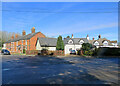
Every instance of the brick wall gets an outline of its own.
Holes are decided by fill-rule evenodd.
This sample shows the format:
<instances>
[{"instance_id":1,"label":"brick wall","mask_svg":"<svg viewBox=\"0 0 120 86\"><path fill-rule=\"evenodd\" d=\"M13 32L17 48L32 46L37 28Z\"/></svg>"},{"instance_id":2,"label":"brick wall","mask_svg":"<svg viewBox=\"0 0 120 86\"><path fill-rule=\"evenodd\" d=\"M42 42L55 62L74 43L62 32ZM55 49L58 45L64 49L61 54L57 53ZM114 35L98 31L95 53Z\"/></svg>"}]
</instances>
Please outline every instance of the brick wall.
<instances>
[{"instance_id":1,"label":"brick wall","mask_svg":"<svg viewBox=\"0 0 120 86\"><path fill-rule=\"evenodd\" d=\"M38 50L26 50L26 55L38 55Z\"/></svg>"},{"instance_id":2,"label":"brick wall","mask_svg":"<svg viewBox=\"0 0 120 86\"><path fill-rule=\"evenodd\" d=\"M30 50L36 50L36 46L37 38L40 37L45 37L45 35L40 32L38 33L30 39Z\"/></svg>"},{"instance_id":3,"label":"brick wall","mask_svg":"<svg viewBox=\"0 0 120 86\"><path fill-rule=\"evenodd\" d=\"M55 56L58 56L56 55L60 56L64 56L64 51L60 50L56 50L54 53Z\"/></svg>"},{"instance_id":4,"label":"brick wall","mask_svg":"<svg viewBox=\"0 0 120 86\"><path fill-rule=\"evenodd\" d=\"M45 35L40 32L39 32L34 36L32 38L27 40L27 46L26 46L26 40L20 40L18 41L18 46L21 45L21 49L19 50L19 49L17 49L17 42L14 42L14 47L11 46L11 43L6 43L6 47L12 53L14 52L14 53L22 53L23 49L25 49L25 50L36 50L36 42L37 42L37 39L38 37L45 37ZM22 42L22 41L24 41ZM11 47L12 47L12 48ZM11 48L11 49L10 48Z\"/></svg>"}]
</instances>

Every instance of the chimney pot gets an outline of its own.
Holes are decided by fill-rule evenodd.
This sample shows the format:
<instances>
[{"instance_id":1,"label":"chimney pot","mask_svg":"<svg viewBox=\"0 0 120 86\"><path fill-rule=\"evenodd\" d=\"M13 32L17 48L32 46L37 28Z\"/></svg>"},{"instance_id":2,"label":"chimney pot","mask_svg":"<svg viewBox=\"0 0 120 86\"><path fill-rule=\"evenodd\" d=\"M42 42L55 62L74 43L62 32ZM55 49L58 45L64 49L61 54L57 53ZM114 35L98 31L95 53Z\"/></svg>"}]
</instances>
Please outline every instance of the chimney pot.
<instances>
[{"instance_id":1,"label":"chimney pot","mask_svg":"<svg viewBox=\"0 0 120 86\"><path fill-rule=\"evenodd\" d=\"M73 39L73 35L72 33L72 37Z\"/></svg>"},{"instance_id":2,"label":"chimney pot","mask_svg":"<svg viewBox=\"0 0 120 86\"><path fill-rule=\"evenodd\" d=\"M87 37L89 37L88 34Z\"/></svg>"},{"instance_id":3,"label":"chimney pot","mask_svg":"<svg viewBox=\"0 0 120 86\"><path fill-rule=\"evenodd\" d=\"M14 35L13 36L12 34L11 39L14 39Z\"/></svg>"},{"instance_id":4,"label":"chimney pot","mask_svg":"<svg viewBox=\"0 0 120 86\"><path fill-rule=\"evenodd\" d=\"M35 28L34 26L31 30L31 33L35 33Z\"/></svg>"},{"instance_id":5,"label":"chimney pot","mask_svg":"<svg viewBox=\"0 0 120 86\"><path fill-rule=\"evenodd\" d=\"M25 29L24 31L23 29L22 36L26 35Z\"/></svg>"},{"instance_id":6,"label":"chimney pot","mask_svg":"<svg viewBox=\"0 0 120 86\"><path fill-rule=\"evenodd\" d=\"M100 38L101 38L101 35L97 36Z\"/></svg>"},{"instance_id":7,"label":"chimney pot","mask_svg":"<svg viewBox=\"0 0 120 86\"><path fill-rule=\"evenodd\" d=\"M87 34L87 40L89 40L89 36Z\"/></svg>"},{"instance_id":8,"label":"chimney pot","mask_svg":"<svg viewBox=\"0 0 120 86\"><path fill-rule=\"evenodd\" d=\"M17 35L16 33L15 38L18 38L18 34Z\"/></svg>"},{"instance_id":9,"label":"chimney pot","mask_svg":"<svg viewBox=\"0 0 120 86\"><path fill-rule=\"evenodd\" d=\"M94 41L94 38L93 39Z\"/></svg>"}]
</instances>

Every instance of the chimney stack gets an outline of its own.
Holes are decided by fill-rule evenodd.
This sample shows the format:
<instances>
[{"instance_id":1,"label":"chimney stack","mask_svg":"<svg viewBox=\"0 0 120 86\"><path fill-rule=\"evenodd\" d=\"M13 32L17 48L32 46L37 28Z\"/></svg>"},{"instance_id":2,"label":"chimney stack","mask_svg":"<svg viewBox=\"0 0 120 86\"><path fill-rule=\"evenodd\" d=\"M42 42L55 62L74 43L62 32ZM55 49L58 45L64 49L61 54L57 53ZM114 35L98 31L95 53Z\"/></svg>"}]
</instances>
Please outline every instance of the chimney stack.
<instances>
[{"instance_id":1,"label":"chimney stack","mask_svg":"<svg viewBox=\"0 0 120 86\"><path fill-rule=\"evenodd\" d=\"M15 38L18 38L18 34L15 34Z\"/></svg>"},{"instance_id":2,"label":"chimney stack","mask_svg":"<svg viewBox=\"0 0 120 86\"><path fill-rule=\"evenodd\" d=\"M94 36L93 39L94 41Z\"/></svg>"},{"instance_id":3,"label":"chimney stack","mask_svg":"<svg viewBox=\"0 0 120 86\"><path fill-rule=\"evenodd\" d=\"M22 36L26 35L25 29L24 31L23 29Z\"/></svg>"},{"instance_id":4,"label":"chimney stack","mask_svg":"<svg viewBox=\"0 0 120 86\"><path fill-rule=\"evenodd\" d=\"M35 28L34 26L31 30L31 33L35 33Z\"/></svg>"},{"instance_id":5,"label":"chimney stack","mask_svg":"<svg viewBox=\"0 0 120 86\"><path fill-rule=\"evenodd\" d=\"M98 37L100 40L101 36L101 35L99 35Z\"/></svg>"},{"instance_id":6,"label":"chimney stack","mask_svg":"<svg viewBox=\"0 0 120 86\"><path fill-rule=\"evenodd\" d=\"M11 39L14 39L14 35L13 36L12 34Z\"/></svg>"},{"instance_id":7,"label":"chimney stack","mask_svg":"<svg viewBox=\"0 0 120 86\"><path fill-rule=\"evenodd\" d=\"M87 34L87 40L89 40L89 36Z\"/></svg>"},{"instance_id":8,"label":"chimney stack","mask_svg":"<svg viewBox=\"0 0 120 86\"><path fill-rule=\"evenodd\" d=\"M73 38L73 33L72 36L71 38Z\"/></svg>"}]
</instances>

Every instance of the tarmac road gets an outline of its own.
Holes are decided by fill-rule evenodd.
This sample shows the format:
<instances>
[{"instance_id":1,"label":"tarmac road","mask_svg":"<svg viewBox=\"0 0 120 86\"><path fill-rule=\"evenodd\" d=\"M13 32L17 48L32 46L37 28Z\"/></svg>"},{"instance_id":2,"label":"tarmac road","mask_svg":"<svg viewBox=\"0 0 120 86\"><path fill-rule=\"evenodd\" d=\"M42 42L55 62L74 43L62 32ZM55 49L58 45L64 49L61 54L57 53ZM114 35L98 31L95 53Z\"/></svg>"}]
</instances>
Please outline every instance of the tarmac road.
<instances>
[{"instance_id":1,"label":"tarmac road","mask_svg":"<svg viewBox=\"0 0 120 86\"><path fill-rule=\"evenodd\" d=\"M64 57L60 58L54 57L33 56L20 56L14 55L16 56L8 55L3 55L2 58L2 83L5 84L111 84L113 83L118 84L118 58L91 58L75 57L69 56L71 57Z\"/></svg>"}]
</instances>

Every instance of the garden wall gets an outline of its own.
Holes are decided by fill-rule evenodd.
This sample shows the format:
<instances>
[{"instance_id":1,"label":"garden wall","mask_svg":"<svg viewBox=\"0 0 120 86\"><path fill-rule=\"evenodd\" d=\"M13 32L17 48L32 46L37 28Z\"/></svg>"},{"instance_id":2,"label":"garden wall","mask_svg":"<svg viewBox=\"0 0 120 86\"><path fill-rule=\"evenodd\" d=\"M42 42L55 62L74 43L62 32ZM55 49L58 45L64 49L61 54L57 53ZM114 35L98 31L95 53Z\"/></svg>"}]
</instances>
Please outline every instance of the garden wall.
<instances>
[{"instance_id":1,"label":"garden wall","mask_svg":"<svg viewBox=\"0 0 120 86\"><path fill-rule=\"evenodd\" d=\"M55 52L54 50L54 55L57 56L64 56L64 51L62 50L56 50Z\"/></svg>"},{"instance_id":2,"label":"garden wall","mask_svg":"<svg viewBox=\"0 0 120 86\"><path fill-rule=\"evenodd\" d=\"M38 55L39 50L26 50L26 55Z\"/></svg>"}]
</instances>

